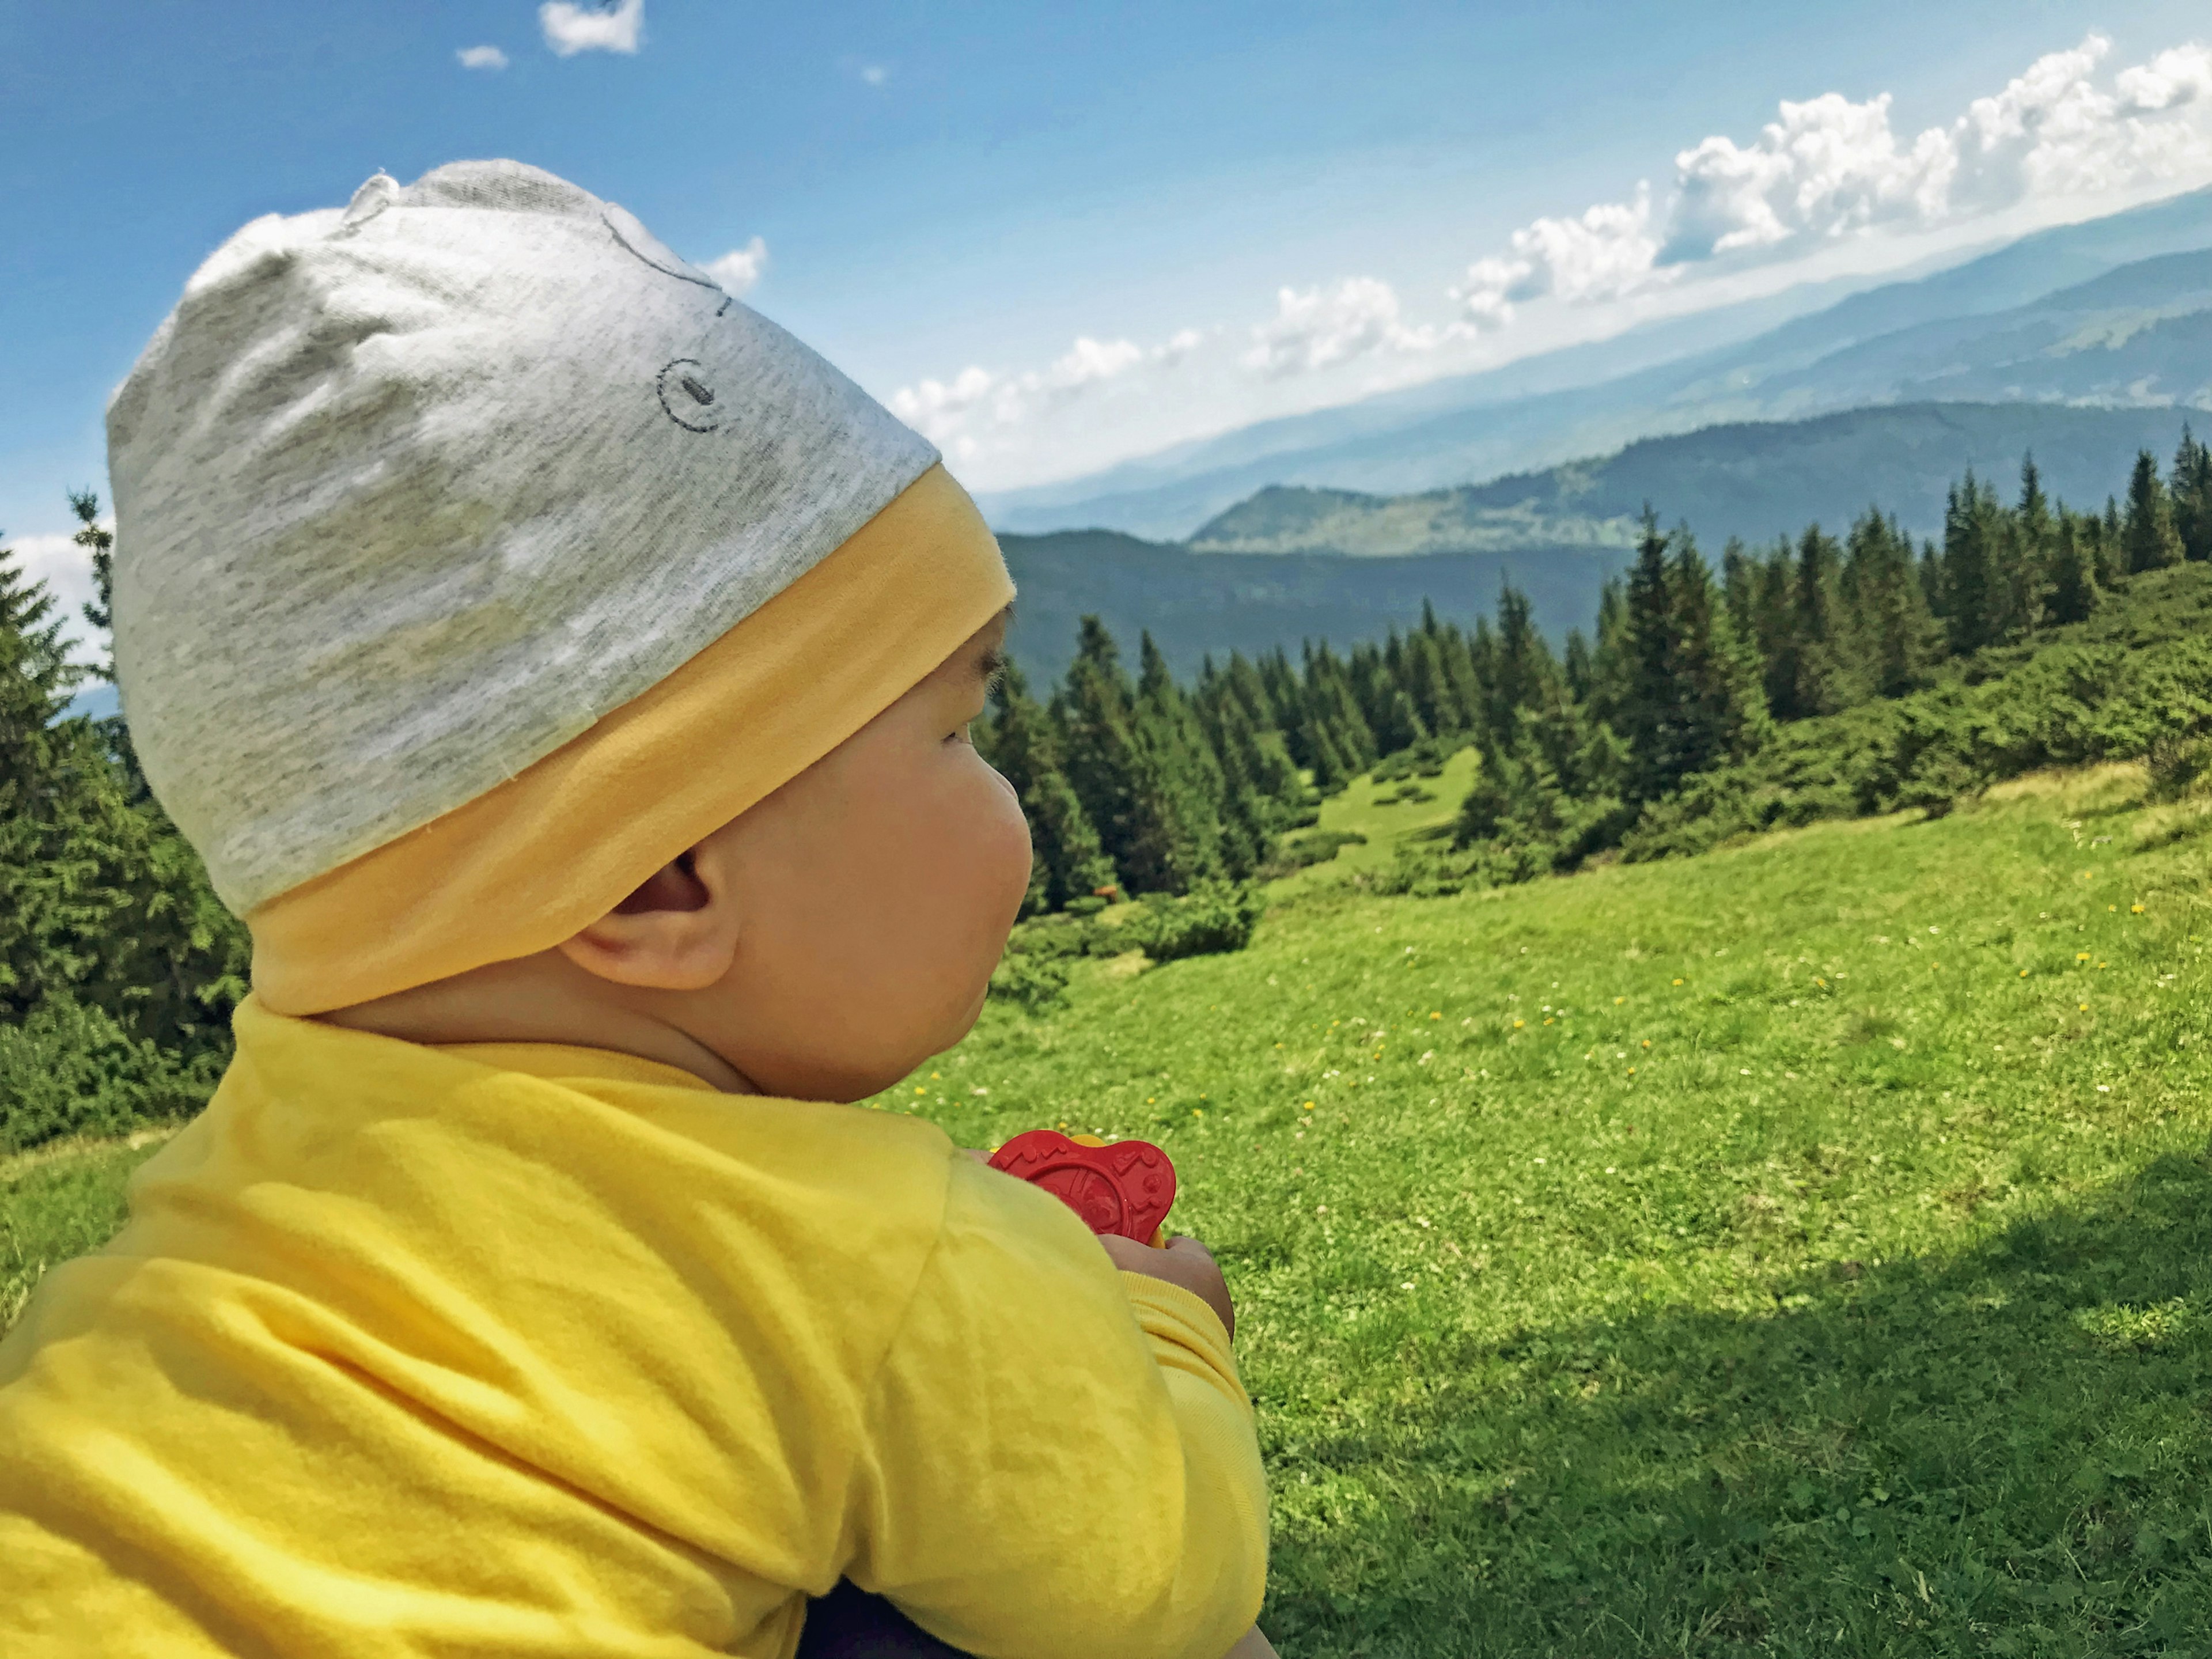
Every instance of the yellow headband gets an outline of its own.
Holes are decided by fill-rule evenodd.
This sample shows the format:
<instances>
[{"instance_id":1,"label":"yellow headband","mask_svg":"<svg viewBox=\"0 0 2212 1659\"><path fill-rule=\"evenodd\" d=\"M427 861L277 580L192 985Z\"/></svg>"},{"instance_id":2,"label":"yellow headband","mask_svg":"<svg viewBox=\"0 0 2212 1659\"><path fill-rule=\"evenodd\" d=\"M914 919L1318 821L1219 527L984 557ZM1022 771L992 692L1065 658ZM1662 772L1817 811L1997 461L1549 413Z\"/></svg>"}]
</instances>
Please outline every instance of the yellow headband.
<instances>
[{"instance_id":1,"label":"yellow headband","mask_svg":"<svg viewBox=\"0 0 2212 1659\"><path fill-rule=\"evenodd\" d=\"M964 489L933 466L839 549L654 687L483 796L254 908L246 918L254 940L253 982L261 1003L278 1012L301 1016L342 1007L554 946L612 908L647 878L830 752L902 696L1008 604L1014 592L994 540Z\"/></svg>"}]
</instances>

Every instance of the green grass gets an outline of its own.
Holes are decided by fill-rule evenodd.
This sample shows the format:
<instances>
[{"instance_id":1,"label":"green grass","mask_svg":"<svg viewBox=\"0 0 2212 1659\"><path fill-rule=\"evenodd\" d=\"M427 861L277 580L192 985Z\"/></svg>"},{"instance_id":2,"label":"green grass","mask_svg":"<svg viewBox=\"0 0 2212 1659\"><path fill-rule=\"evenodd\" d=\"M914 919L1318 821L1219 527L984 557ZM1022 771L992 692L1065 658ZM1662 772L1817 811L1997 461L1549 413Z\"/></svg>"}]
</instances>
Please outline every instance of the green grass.
<instances>
[{"instance_id":1,"label":"green grass","mask_svg":"<svg viewBox=\"0 0 2212 1659\"><path fill-rule=\"evenodd\" d=\"M1285 1656L2200 1654L2212 1620L2212 1106L2204 1097L2212 821L2201 804L2142 807L2139 770L2109 767L2076 778L2021 780L1945 818L1822 824L1708 855L1437 900L1375 897L1358 878L1457 796L1383 808L1359 785L1322 817L1374 839L1289 880L1249 950L1133 972L1133 959L1084 963L1063 1006L1039 1017L994 1005L970 1040L885 1097L984 1146L1042 1122L1152 1138L1170 1148L1184 1183L1176 1220L1219 1250L1241 1308L1238 1344L1274 1486L1275 1553L1267 1626ZM9 1312L36 1266L104 1237L136 1152L111 1147L0 1171Z\"/></svg>"},{"instance_id":2,"label":"green grass","mask_svg":"<svg viewBox=\"0 0 2212 1659\"><path fill-rule=\"evenodd\" d=\"M1459 750L1448 760L1441 775L1378 785L1364 775L1322 804L1316 830L1354 833L1367 836L1366 844L1349 844L1339 851L1333 864L1315 866L1277 884L1278 901L1290 902L1319 885L1329 884L1350 872L1371 872L1389 866L1397 845L1410 836L1449 830L1473 781L1477 765L1477 752L1471 747ZM1431 799L1400 799L1409 786L1430 795Z\"/></svg>"},{"instance_id":3,"label":"green grass","mask_svg":"<svg viewBox=\"0 0 2212 1659\"><path fill-rule=\"evenodd\" d=\"M130 1175L173 1130L144 1131L124 1139L97 1142L62 1142L0 1163L0 1332L13 1322L46 1267L100 1245L120 1224L125 1214L124 1187Z\"/></svg>"},{"instance_id":4,"label":"green grass","mask_svg":"<svg viewBox=\"0 0 2212 1659\"><path fill-rule=\"evenodd\" d=\"M1333 866L1304 875L1247 952L1127 974L1126 963L1088 968L1063 1008L1039 1018L994 1007L970 1041L889 1096L982 1146L1040 1122L1149 1137L1170 1148L1184 1182L1177 1218L1219 1250L1241 1307L1238 1343L1273 1481L1276 1544L1267 1626L1286 1656L2196 1653L2212 1623L2212 1103L2204 1099L2209 819L2194 808L2139 809L2140 772L2112 767L2073 781L2027 780L1946 819L1825 824L1711 855L1435 901L1365 896Z\"/></svg>"}]
</instances>

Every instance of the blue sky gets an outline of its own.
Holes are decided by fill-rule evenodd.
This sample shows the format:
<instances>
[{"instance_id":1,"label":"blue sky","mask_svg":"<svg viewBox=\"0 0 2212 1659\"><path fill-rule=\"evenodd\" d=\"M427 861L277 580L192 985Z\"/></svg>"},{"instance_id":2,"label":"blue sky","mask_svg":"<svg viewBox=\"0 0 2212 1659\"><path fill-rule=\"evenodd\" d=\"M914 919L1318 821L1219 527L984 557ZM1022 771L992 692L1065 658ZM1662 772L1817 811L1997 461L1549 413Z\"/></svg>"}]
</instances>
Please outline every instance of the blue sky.
<instances>
[{"instance_id":1,"label":"blue sky","mask_svg":"<svg viewBox=\"0 0 2212 1659\"><path fill-rule=\"evenodd\" d=\"M250 216L337 204L379 167L404 179L455 157L506 154L550 168L628 206L674 247L720 268L758 304L938 439L972 483L998 488L1066 475L1257 417L1320 405L1842 270L1875 269L2212 179L2212 53L2202 3L1874 0L1753 8L1707 4L1040 4L761 6L739 0L627 0L607 15L511 0L381 4L0 0L0 526L52 552L68 486L103 482L100 407L197 262ZM1770 137L1780 103L1832 94Z\"/></svg>"}]
</instances>

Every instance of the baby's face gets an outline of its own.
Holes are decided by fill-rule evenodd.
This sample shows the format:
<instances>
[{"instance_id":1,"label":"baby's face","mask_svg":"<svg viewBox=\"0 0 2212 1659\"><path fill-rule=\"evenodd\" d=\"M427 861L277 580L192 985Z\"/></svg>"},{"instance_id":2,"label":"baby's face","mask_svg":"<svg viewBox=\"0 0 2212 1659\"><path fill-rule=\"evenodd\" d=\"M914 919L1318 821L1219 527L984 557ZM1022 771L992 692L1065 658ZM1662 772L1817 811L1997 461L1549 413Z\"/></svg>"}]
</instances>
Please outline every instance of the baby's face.
<instances>
[{"instance_id":1,"label":"baby's face","mask_svg":"<svg viewBox=\"0 0 2212 1659\"><path fill-rule=\"evenodd\" d=\"M805 1098L854 1100L878 1091L960 1038L972 1024L1027 888L1031 854L1027 828L1013 791L974 749L967 727L982 712L1007 625L1000 617L851 739L701 845L697 857L720 866L736 909L737 944L730 970L711 987L679 994L678 1024L764 1092Z\"/></svg>"}]
</instances>

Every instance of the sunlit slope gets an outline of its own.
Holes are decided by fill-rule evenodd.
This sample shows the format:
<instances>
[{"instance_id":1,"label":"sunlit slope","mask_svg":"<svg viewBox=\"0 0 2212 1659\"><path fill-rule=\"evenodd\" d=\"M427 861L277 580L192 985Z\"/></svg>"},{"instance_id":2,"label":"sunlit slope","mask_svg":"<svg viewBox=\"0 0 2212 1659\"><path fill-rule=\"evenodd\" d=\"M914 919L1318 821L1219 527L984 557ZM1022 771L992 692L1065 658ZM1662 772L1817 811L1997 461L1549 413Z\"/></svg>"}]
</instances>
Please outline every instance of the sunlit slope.
<instances>
[{"instance_id":1,"label":"sunlit slope","mask_svg":"<svg viewBox=\"0 0 2212 1659\"><path fill-rule=\"evenodd\" d=\"M1826 824L1708 856L1438 900L1380 899L1325 878L1270 919L1249 951L1146 970L1102 964L1055 1014L992 1010L975 1037L890 1097L983 1145L1039 1122L1151 1136L1171 1149L1186 1186L1176 1217L1223 1254L1243 1313L1238 1340L1275 1482L1278 1545L1269 1622L1285 1655L2166 1651L2164 1635L2211 1629L2212 1164L2204 1157L2209 823L2197 806L2141 807L2139 773L2111 768L2085 779L2024 781L1947 819Z\"/></svg>"}]
</instances>

